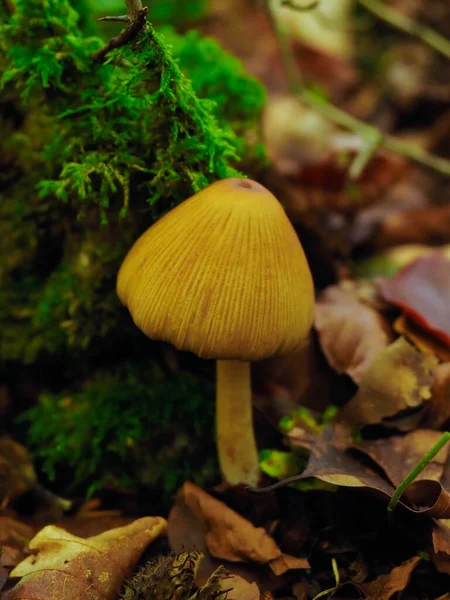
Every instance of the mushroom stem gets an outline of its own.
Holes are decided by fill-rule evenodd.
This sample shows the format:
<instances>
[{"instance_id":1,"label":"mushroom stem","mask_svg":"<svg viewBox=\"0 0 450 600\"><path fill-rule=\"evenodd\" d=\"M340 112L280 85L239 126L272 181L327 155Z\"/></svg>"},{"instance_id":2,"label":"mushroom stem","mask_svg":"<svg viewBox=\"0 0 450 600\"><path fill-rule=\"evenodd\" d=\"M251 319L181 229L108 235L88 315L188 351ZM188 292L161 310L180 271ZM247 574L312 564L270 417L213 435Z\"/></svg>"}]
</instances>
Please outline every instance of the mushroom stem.
<instances>
[{"instance_id":1,"label":"mushroom stem","mask_svg":"<svg viewBox=\"0 0 450 600\"><path fill-rule=\"evenodd\" d=\"M217 442L220 467L225 481L232 485L244 483L254 486L258 484L260 474L257 449L254 434L252 414L250 363L233 360L217 360L216 422Z\"/></svg>"}]
</instances>

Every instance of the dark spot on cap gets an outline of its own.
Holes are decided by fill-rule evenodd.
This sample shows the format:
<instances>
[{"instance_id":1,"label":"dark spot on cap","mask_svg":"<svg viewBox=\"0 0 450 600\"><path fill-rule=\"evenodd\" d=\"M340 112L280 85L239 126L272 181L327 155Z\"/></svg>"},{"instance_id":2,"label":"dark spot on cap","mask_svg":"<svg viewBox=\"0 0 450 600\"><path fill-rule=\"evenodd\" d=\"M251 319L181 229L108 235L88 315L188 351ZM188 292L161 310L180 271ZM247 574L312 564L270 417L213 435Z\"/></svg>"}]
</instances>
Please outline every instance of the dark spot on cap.
<instances>
[{"instance_id":1,"label":"dark spot on cap","mask_svg":"<svg viewBox=\"0 0 450 600\"><path fill-rule=\"evenodd\" d=\"M235 187L241 188L252 191L260 191L264 188L258 183L250 179L234 179L232 183Z\"/></svg>"}]
</instances>

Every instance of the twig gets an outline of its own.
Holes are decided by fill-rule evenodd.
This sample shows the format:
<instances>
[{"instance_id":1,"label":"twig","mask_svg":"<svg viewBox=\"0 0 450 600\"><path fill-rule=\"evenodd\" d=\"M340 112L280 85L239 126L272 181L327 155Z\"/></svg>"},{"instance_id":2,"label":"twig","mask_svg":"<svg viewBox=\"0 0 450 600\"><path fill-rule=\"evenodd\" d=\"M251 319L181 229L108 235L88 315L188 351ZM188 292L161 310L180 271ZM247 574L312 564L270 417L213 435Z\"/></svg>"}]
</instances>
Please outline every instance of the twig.
<instances>
[{"instance_id":1,"label":"twig","mask_svg":"<svg viewBox=\"0 0 450 600\"><path fill-rule=\"evenodd\" d=\"M382 133L379 129L356 118L330 103L313 91L305 87L300 75L290 41L273 13L269 2L266 2L267 8L279 46L290 89L292 93L296 95L306 104L333 122L355 133L365 140L369 146L372 153L379 147L399 154L428 167L446 176L450 176L450 161L430 153L418 146L405 143L389 135ZM371 156L366 154L364 158L366 165Z\"/></svg>"},{"instance_id":2,"label":"twig","mask_svg":"<svg viewBox=\"0 0 450 600\"><path fill-rule=\"evenodd\" d=\"M378 0L358 0L360 4L366 8L370 12L394 27L417 38L447 58L450 58L450 40L440 34L431 28L416 22L410 18Z\"/></svg>"},{"instance_id":3,"label":"twig","mask_svg":"<svg viewBox=\"0 0 450 600\"><path fill-rule=\"evenodd\" d=\"M450 432L445 432L433 447L419 462L416 466L400 484L396 489L388 505L388 511L389 513L393 512L401 497L406 490L413 482L417 477L433 459L443 447L450 439Z\"/></svg>"},{"instance_id":4,"label":"twig","mask_svg":"<svg viewBox=\"0 0 450 600\"><path fill-rule=\"evenodd\" d=\"M123 15L119 16L107 16L99 18L98 21L115 22L129 22L129 18L128 15Z\"/></svg>"},{"instance_id":5,"label":"twig","mask_svg":"<svg viewBox=\"0 0 450 600\"><path fill-rule=\"evenodd\" d=\"M106 56L111 50L119 48L125 45L134 39L146 27L146 16L148 12L148 7L142 7L142 2L139 0L125 0L127 6L128 12L127 16L113 17L104 17L99 20L112 21L124 21L128 23L125 29L117 36L113 38L102 48L93 54L93 60L97 62L102 62Z\"/></svg>"}]
</instances>

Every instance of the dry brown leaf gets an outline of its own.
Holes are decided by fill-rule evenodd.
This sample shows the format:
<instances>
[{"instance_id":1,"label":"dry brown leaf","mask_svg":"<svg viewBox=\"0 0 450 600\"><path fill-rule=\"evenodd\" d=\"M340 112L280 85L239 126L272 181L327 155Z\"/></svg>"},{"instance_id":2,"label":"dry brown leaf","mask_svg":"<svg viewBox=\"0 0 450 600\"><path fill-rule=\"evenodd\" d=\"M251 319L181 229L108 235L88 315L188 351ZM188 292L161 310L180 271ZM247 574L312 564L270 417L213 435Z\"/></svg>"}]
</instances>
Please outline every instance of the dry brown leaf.
<instances>
[{"instance_id":1,"label":"dry brown leaf","mask_svg":"<svg viewBox=\"0 0 450 600\"><path fill-rule=\"evenodd\" d=\"M269 562L269 565L275 575L278 576L282 575L290 570L305 569L310 569L310 564L307 558L301 557L296 557L288 554L282 553L279 557Z\"/></svg>"},{"instance_id":2,"label":"dry brown leaf","mask_svg":"<svg viewBox=\"0 0 450 600\"><path fill-rule=\"evenodd\" d=\"M33 487L37 483L37 478L28 451L25 447L9 438L4 437L0 439L0 508L6 506L10 500L19 496Z\"/></svg>"},{"instance_id":3,"label":"dry brown leaf","mask_svg":"<svg viewBox=\"0 0 450 600\"><path fill-rule=\"evenodd\" d=\"M438 363L437 358L430 354L424 354L417 350L402 337L379 353L360 381L360 388L350 402L342 409L340 418L351 424L376 424L405 410L419 407L431 397L431 387L433 380L433 371Z\"/></svg>"},{"instance_id":4,"label":"dry brown leaf","mask_svg":"<svg viewBox=\"0 0 450 600\"><path fill-rule=\"evenodd\" d=\"M432 559L438 571L450 575L450 520L446 519L442 519L438 520L435 520L432 535L432 549L431 553Z\"/></svg>"},{"instance_id":5,"label":"dry brown leaf","mask_svg":"<svg viewBox=\"0 0 450 600\"><path fill-rule=\"evenodd\" d=\"M392 597L394 593L404 590L408 584L415 568L422 559L416 556L408 560L392 570L389 574L380 576L371 582L363 584L358 584L358 587L366 594L365 600L388 600Z\"/></svg>"},{"instance_id":6,"label":"dry brown leaf","mask_svg":"<svg viewBox=\"0 0 450 600\"><path fill-rule=\"evenodd\" d=\"M438 428L444 426L450 419L450 361L437 366L434 372L434 378L431 390L432 394L430 401L427 406L426 422L432 427Z\"/></svg>"},{"instance_id":7,"label":"dry brown leaf","mask_svg":"<svg viewBox=\"0 0 450 600\"><path fill-rule=\"evenodd\" d=\"M350 432L347 426L339 423L334 423L323 430L319 435L316 442L311 451L311 455L306 469L298 478L302 479L313 477L332 484L345 487L365 487L376 490L389 498L394 490L387 480L367 466L360 460L348 451L352 443Z\"/></svg>"},{"instance_id":8,"label":"dry brown leaf","mask_svg":"<svg viewBox=\"0 0 450 600\"><path fill-rule=\"evenodd\" d=\"M424 456L438 441L441 437L441 432L428 429L419 429L403 436L393 436L389 438L361 442L355 446L368 455L378 465L382 468L394 486L398 486ZM421 479L440 481L443 475L445 466L447 462L450 449L449 445L445 445L433 459L418 476L416 480L423 480Z\"/></svg>"},{"instance_id":9,"label":"dry brown leaf","mask_svg":"<svg viewBox=\"0 0 450 600\"><path fill-rule=\"evenodd\" d=\"M260 600L261 596L259 589L256 583L250 583L243 578L237 575L229 575L223 585L224 589L231 589L227 596L227 600Z\"/></svg>"},{"instance_id":10,"label":"dry brown leaf","mask_svg":"<svg viewBox=\"0 0 450 600\"><path fill-rule=\"evenodd\" d=\"M186 505L202 524L208 549L214 557L234 562L249 561L264 564L280 556L281 551L271 536L261 527L256 527L243 517L220 501L214 498L201 489L190 482L186 482L180 491L180 495Z\"/></svg>"},{"instance_id":11,"label":"dry brown leaf","mask_svg":"<svg viewBox=\"0 0 450 600\"><path fill-rule=\"evenodd\" d=\"M308 464L305 470L299 475L282 480L275 484L259 491L261 493L309 478L314 478L341 487L365 488L387 500L391 499L396 487L364 460L363 452L369 456L398 481L401 476L399 465L386 467L387 456L383 456L383 452L376 453L368 442L366 448L361 444L355 445L352 440L348 424L344 423L334 422L323 429L317 437L316 442L312 448ZM402 507L412 513L435 518L450 518L450 493L445 490L439 481L428 479L415 480L407 489L399 503ZM449 451L444 449L444 453L439 453L437 465L432 464L429 468L432 473L442 475L443 467L442 462ZM419 447L412 449L415 453L414 466L426 451L430 449L426 439L419 440L418 447L421 443L427 446L422 455ZM413 439L404 441L405 455L408 451L408 445L414 446ZM380 446L389 440L380 440ZM399 456L398 461L404 460L405 456ZM405 476L411 471L404 468ZM432 432L439 438L439 432Z\"/></svg>"},{"instance_id":12,"label":"dry brown leaf","mask_svg":"<svg viewBox=\"0 0 450 600\"><path fill-rule=\"evenodd\" d=\"M323 351L332 368L339 373L347 373L358 383L380 351L386 348L392 340L392 336L388 322L374 309L359 300L356 287L350 282L344 282L337 286L332 286L326 289L316 303L315 316L315 326L318 332L320 343Z\"/></svg>"},{"instance_id":13,"label":"dry brown leaf","mask_svg":"<svg viewBox=\"0 0 450 600\"><path fill-rule=\"evenodd\" d=\"M29 548L35 553L24 560L13 570L10 577L22 577L14 588L4 594L3 600L61 600L66 597L75 600L85 599L89 591L89 600L111 600L116 597L124 580L133 568L145 547L155 539L166 532L167 522L160 517L144 517L124 527L113 529L91 538L79 538L55 526L48 526L43 529L30 541Z\"/></svg>"}]
</instances>

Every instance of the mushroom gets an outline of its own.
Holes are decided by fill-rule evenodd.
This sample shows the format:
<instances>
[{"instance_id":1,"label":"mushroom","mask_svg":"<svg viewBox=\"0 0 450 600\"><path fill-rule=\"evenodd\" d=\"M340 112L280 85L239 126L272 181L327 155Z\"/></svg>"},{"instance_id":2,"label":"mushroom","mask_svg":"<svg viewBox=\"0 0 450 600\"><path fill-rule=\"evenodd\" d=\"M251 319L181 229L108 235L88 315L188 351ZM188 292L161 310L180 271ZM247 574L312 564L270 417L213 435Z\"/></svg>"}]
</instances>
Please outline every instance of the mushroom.
<instances>
[{"instance_id":1,"label":"mushroom","mask_svg":"<svg viewBox=\"0 0 450 600\"><path fill-rule=\"evenodd\" d=\"M313 317L314 293L310 270L300 242L280 203L265 187L252 180L232 178L216 182L174 208L152 226L138 239L125 258L118 275L117 292L122 303L127 306L136 324L149 338L167 341L180 350L193 352L200 357L217 359L216 430L219 461L223 477L231 485L242 483L257 485L259 478L258 454L253 430L250 373L250 362L293 351L300 346L310 329Z\"/></svg>"}]
</instances>

